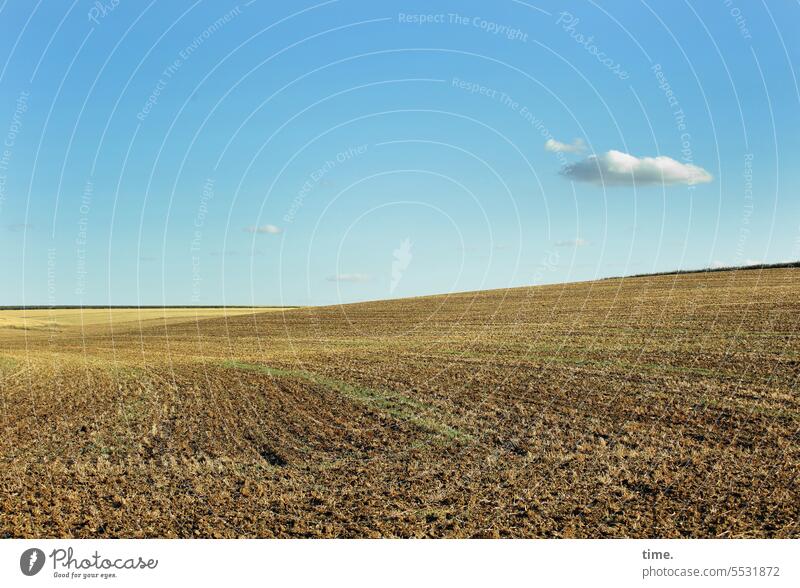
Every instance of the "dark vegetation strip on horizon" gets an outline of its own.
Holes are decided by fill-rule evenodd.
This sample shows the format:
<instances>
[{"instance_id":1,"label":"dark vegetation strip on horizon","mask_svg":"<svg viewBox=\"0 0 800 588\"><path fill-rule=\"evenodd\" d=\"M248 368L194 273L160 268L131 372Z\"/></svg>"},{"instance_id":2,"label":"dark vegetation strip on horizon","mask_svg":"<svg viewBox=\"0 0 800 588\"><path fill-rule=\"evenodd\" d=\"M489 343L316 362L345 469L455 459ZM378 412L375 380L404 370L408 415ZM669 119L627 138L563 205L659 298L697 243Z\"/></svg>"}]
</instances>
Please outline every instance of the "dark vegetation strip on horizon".
<instances>
[{"instance_id":1,"label":"dark vegetation strip on horizon","mask_svg":"<svg viewBox=\"0 0 800 588\"><path fill-rule=\"evenodd\" d=\"M760 264L741 266L731 266L697 269L675 270L668 271L617 276L611 276L598 279L601 280L624 279L657 276L702 273L720 272L727 271L745 271L767 269L772 269L795 268L800 267L800 261L787 262L766 264Z\"/></svg>"}]
</instances>

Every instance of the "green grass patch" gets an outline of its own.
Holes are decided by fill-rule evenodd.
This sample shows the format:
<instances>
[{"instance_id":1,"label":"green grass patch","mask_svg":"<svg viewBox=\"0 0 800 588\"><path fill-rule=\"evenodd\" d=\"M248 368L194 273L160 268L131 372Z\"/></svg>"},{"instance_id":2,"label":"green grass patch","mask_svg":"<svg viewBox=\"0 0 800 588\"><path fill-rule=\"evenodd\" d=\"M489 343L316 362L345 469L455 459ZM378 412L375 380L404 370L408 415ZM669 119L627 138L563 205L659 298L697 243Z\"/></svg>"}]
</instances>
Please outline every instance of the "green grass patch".
<instances>
[{"instance_id":1,"label":"green grass patch","mask_svg":"<svg viewBox=\"0 0 800 588\"><path fill-rule=\"evenodd\" d=\"M716 378L725 377L740 377L739 375L715 369L686 366L674 366L665 364L637 363L627 361L620 359L596 359L588 357L563 354L559 356L543 357L530 357L546 363L556 363L599 368L621 370L630 370L651 373L667 373L690 374Z\"/></svg>"},{"instance_id":2,"label":"green grass patch","mask_svg":"<svg viewBox=\"0 0 800 588\"><path fill-rule=\"evenodd\" d=\"M432 407L401 394L391 391L379 390L360 385L356 385L304 370L288 370L261 365L234 361L225 361L222 367L262 373L276 377L301 379L336 391L343 395L389 415L398 420L411 423L428 432L456 441L468 441L472 439L470 435L424 415L435 411Z\"/></svg>"},{"instance_id":3,"label":"green grass patch","mask_svg":"<svg viewBox=\"0 0 800 588\"><path fill-rule=\"evenodd\" d=\"M4 378L11 375L16 372L21 368L21 362L18 360L10 357L4 356L0 356L0 377Z\"/></svg>"}]
</instances>

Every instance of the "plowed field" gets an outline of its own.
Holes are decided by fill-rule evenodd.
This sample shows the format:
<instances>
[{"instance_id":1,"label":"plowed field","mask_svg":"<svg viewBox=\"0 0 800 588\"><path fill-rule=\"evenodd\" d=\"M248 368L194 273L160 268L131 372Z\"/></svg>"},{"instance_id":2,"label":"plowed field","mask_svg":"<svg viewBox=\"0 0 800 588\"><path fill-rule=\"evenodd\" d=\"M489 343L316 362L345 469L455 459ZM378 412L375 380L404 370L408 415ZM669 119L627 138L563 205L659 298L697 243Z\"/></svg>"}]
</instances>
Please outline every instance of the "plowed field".
<instances>
[{"instance_id":1,"label":"plowed field","mask_svg":"<svg viewBox=\"0 0 800 588\"><path fill-rule=\"evenodd\" d=\"M800 391L800 268L643 277L326 307L249 313L196 320L190 317L82 328L80 323L0 330L0 537L800 537Z\"/></svg>"}]
</instances>

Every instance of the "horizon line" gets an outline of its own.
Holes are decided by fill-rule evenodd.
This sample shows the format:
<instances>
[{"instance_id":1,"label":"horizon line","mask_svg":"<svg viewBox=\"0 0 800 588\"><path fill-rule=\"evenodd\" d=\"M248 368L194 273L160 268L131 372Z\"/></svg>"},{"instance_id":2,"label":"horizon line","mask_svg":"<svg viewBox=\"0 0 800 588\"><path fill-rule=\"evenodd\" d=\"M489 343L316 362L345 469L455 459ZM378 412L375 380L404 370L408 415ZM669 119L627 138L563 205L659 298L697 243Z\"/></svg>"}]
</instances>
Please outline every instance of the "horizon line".
<instances>
[{"instance_id":1,"label":"horizon line","mask_svg":"<svg viewBox=\"0 0 800 588\"><path fill-rule=\"evenodd\" d=\"M192 305L188 304L160 305L155 304L145 305L74 304L70 305L26 305L22 304L12 305L0 305L0 311L7 310L62 310L85 309L91 310L114 309L249 309L293 309L348 305L397 300L407 300L426 297L443 296L522 288L548 287L611 280L618 280L698 273L709 273L731 271L748 271L764 269L777 269L796 268L800 267L800 260L787 262L755 264L740 266L730 266L668 271L605 277L547 284L536 284L451 292L418 295L399 298L385 298L335 304L309 305L278 305L222 304Z\"/></svg>"}]
</instances>

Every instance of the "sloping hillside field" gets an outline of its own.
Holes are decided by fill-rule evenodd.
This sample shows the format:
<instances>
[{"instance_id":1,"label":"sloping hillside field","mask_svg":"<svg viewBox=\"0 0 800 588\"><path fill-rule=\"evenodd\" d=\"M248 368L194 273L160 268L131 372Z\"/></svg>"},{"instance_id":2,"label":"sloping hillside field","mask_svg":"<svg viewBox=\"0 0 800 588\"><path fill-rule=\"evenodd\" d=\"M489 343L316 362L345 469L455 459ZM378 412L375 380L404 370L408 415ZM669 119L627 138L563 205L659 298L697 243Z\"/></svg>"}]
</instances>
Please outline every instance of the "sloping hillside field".
<instances>
[{"instance_id":1,"label":"sloping hillside field","mask_svg":"<svg viewBox=\"0 0 800 588\"><path fill-rule=\"evenodd\" d=\"M657 276L329 307L241 313L198 320L184 314L180 320L127 321L106 329L57 320L58 328L0 328L0 537L800 537L800 391L800 269L774 269Z\"/></svg>"}]
</instances>

